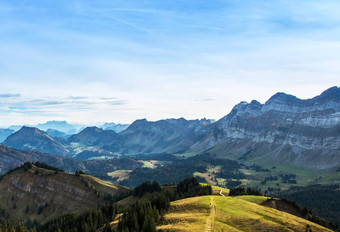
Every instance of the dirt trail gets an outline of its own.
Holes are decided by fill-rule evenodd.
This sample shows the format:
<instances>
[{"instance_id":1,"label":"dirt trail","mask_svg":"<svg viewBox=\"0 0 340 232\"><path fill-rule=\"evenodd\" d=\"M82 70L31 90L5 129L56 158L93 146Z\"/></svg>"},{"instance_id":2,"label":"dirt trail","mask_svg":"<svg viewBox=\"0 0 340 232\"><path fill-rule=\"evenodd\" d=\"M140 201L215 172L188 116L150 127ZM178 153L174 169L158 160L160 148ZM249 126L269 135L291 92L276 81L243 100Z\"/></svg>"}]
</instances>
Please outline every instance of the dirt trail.
<instances>
[{"instance_id":1,"label":"dirt trail","mask_svg":"<svg viewBox=\"0 0 340 232\"><path fill-rule=\"evenodd\" d=\"M226 196L222 193L222 188L220 191L220 195L224 197Z\"/></svg>"},{"instance_id":2,"label":"dirt trail","mask_svg":"<svg viewBox=\"0 0 340 232\"><path fill-rule=\"evenodd\" d=\"M210 214L208 218L207 219L207 230L205 231L209 232L213 231L214 221L216 213L216 207L214 203L214 198L212 195L210 198L211 202L210 200Z\"/></svg>"}]
</instances>

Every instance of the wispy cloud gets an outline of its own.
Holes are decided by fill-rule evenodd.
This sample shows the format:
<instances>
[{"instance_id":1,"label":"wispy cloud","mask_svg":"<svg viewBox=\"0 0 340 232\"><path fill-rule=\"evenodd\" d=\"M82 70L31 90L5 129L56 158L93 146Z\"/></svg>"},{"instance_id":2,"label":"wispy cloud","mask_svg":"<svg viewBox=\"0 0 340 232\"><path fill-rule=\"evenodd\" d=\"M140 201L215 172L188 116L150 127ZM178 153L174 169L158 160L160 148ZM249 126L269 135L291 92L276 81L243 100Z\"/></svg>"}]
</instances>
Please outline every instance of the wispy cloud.
<instances>
[{"instance_id":1,"label":"wispy cloud","mask_svg":"<svg viewBox=\"0 0 340 232\"><path fill-rule=\"evenodd\" d=\"M125 105L127 102L124 100L117 100L115 101L109 101L105 103L115 106L116 105Z\"/></svg>"},{"instance_id":2,"label":"wispy cloud","mask_svg":"<svg viewBox=\"0 0 340 232\"><path fill-rule=\"evenodd\" d=\"M101 97L100 100L113 100L117 99L117 97Z\"/></svg>"},{"instance_id":3,"label":"wispy cloud","mask_svg":"<svg viewBox=\"0 0 340 232\"><path fill-rule=\"evenodd\" d=\"M66 98L74 100L79 100L88 99L88 97L86 96L70 96Z\"/></svg>"},{"instance_id":4,"label":"wispy cloud","mask_svg":"<svg viewBox=\"0 0 340 232\"><path fill-rule=\"evenodd\" d=\"M37 115L35 116L48 115L58 117L62 114L66 116L75 112L87 111L90 112L96 112L104 108L121 107L127 104L125 100L114 98L117 100L112 100L112 98L104 99L101 97L73 98L66 97L59 100L52 100L51 97L45 97L45 99L30 99L23 96L22 98L18 99L4 99L0 102L2 113L11 114L13 113L25 115Z\"/></svg>"},{"instance_id":5,"label":"wispy cloud","mask_svg":"<svg viewBox=\"0 0 340 232\"><path fill-rule=\"evenodd\" d=\"M17 98L21 96L21 94L0 94L0 98Z\"/></svg>"},{"instance_id":6,"label":"wispy cloud","mask_svg":"<svg viewBox=\"0 0 340 232\"><path fill-rule=\"evenodd\" d=\"M205 99L197 99L193 101L204 102L215 101L216 99L207 98Z\"/></svg>"}]
</instances>

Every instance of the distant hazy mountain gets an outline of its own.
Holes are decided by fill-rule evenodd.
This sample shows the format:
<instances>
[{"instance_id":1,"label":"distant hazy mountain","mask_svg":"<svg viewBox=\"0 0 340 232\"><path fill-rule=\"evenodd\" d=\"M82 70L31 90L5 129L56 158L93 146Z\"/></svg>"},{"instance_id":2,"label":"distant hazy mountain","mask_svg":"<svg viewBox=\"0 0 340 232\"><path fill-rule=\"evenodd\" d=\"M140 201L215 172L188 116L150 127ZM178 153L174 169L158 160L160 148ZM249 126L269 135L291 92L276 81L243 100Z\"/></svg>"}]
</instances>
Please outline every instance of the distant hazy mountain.
<instances>
[{"instance_id":1,"label":"distant hazy mountain","mask_svg":"<svg viewBox=\"0 0 340 232\"><path fill-rule=\"evenodd\" d=\"M80 131L83 127L82 125L76 124L70 124L65 121L49 121L47 122L42 124L38 124L36 127L41 130L46 131L49 129L57 130L63 132L67 134L74 134Z\"/></svg>"},{"instance_id":2,"label":"distant hazy mountain","mask_svg":"<svg viewBox=\"0 0 340 232\"><path fill-rule=\"evenodd\" d=\"M14 132L20 130L21 129L23 125L13 125L9 127L7 128L14 131Z\"/></svg>"},{"instance_id":3,"label":"distant hazy mountain","mask_svg":"<svg viewBox=\"0 0 340 232\"><path fill-rule=\"evenodd\" d=\"M124 130L130 125L128 124L120 124L110 123L106 123L99 127L102 128L104 130L112 130L116 132L117 133L119 133Z\"/></svg>"},{"instance_id":4,"label":"distant hazy mountain","mask_svg":"<svg viewBox=\"0 0 340 232\"><path fill-rule=\"evenodd\" d=\"M63 138L65 139L70 137L72 135L56 130L52 129L48 129L46 132L46 134L47 134L52 137L55 138Z\"/></svg>"},{"instance_id":5,"label":"distant hazy mountain","mask_svg":"<svg viewBox=\"0 0 340 232\"><path fill-rule=\"evenodd\" d=\"M6 140L6 138L10 135L14 133L14 130L8 129L1 129L0 127L0 143L1 143Z\"/></svg>"},{"instance_id":6,"label":"distant hazy mountain","mask_svg":"<svg viewBox=\"0 0 340 232\"><path fill-rule=\"evenodd\" d=\"M60 155L65 155L69 153L66 147L65 147L59 142L44 132L36 128L30 127L26 127L24 126L18 131L8 137L3 143L4 145L18 149L25 150L33 150Z\"/></svg>"}]
</instances>

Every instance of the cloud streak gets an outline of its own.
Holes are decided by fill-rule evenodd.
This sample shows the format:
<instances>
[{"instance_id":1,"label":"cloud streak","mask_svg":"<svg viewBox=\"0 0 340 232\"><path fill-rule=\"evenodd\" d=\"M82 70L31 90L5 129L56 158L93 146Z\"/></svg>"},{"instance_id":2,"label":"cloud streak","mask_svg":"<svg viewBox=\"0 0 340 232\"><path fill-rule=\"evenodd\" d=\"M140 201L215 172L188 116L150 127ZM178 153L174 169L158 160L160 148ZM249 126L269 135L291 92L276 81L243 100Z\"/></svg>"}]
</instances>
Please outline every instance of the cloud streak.
<instances>
[{"instance_id":1,"label":"cloud streak","mask_svg":"<svg viewBox=\"0 0 340 232\"><path fill-rule=\"evenodd\" d=\"M112 98L104 99L100 97L84 98L77 99L66 97L59 100L53 100L48 97L44 99L25 99L25 96L20 99L15 99L9 100L3 99L0 103L4 111L8 113L12 113L12 112L25 114L26 112L31 114L35 113L39 116L40 113L46 113L59 115L61 113L67 114L76 111L76 112L85 110L92 111L105 107L122 106L127 105L126 100L116 99L118 100L112 100Z\"/></svg>"},{"instance_id":2,"label":"cloud streak","mask_svg":"<svg viewBox=\"0 0 340 232\"><path fill-rule=\"evenodd\" d=\"M18 98L22 95L20 94L10 94L6 93L8 94L0 94L0 98Z\"/></svg>"},{"instance_id":3,"label":"cloud streak","mask_svg":"<svg viewBox=\"0 0 340 232\"><path fill-rule=\"evenodd\" d=\"M199 99L193 101L204 102L215 101L216 99L207 98L205 99Z\"/></svg>"}]
</instances>

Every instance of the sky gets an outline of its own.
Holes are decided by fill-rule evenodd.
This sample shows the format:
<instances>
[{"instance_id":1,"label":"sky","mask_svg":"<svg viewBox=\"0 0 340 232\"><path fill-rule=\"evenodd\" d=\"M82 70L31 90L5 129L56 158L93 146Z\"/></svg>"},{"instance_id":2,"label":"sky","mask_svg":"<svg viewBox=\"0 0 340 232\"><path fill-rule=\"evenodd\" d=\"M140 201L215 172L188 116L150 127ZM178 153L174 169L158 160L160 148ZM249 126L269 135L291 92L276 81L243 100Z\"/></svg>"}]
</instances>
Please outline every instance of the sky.
<instances>
[{"instance_id":1,"label":"sky","mask_svg":"<svg viewBox=\"0 0 340 232\"><path fill-rule=\"evenodd\" d=\"M284 92L305 99L313 97L330 87L339 86L340 64L340 1L288 0L283 1L257 0L180 0L120 0L83 1L63 0L18 0L14 1L0 0L0 126L19 125L32 125L52 120L65 120L69 122L93 125L105 122L130 123L137 119L144 118L153 121L161 119L183 117L189 119L205 118L218 119L229 113L235 104L255 99L263 103L277 92Z\"/></svg>"}]
</instances>

